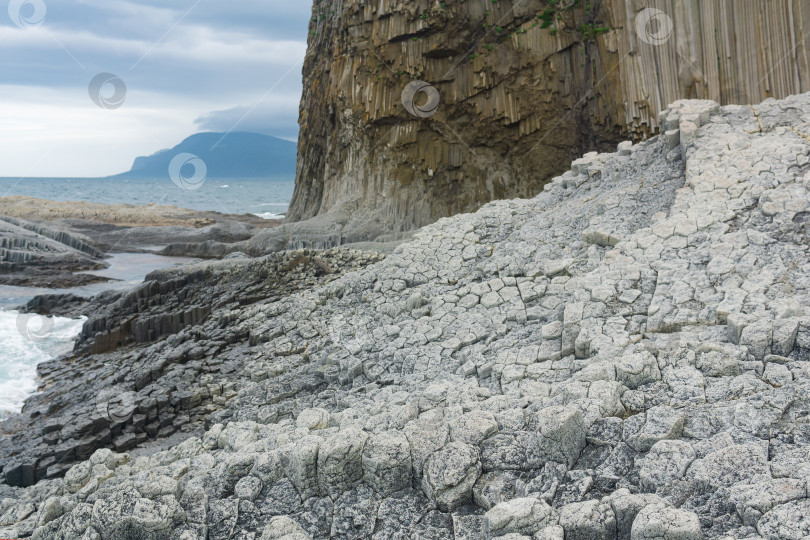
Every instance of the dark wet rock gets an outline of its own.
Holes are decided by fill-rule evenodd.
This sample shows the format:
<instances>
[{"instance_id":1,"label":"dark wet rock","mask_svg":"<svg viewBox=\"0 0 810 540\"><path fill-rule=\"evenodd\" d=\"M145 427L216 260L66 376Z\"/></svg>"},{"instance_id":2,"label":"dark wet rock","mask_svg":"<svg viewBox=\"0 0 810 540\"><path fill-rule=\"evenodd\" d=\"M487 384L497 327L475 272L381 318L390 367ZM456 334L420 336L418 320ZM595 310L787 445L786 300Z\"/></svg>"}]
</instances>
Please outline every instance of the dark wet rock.
<instances>
[{"instance_id":1,"label":"dark wet rock","mask_svg":"<svg viewBox=\"0 0 810 540\"><path fill-rule=\"evenodd\" d=\"M50 224L43 224L0 215L0 283L7 285L64 288L106 280L106 278L80 272L105 268L104 253L92 245L90 239Z\"/></svg>"}]
</instances>

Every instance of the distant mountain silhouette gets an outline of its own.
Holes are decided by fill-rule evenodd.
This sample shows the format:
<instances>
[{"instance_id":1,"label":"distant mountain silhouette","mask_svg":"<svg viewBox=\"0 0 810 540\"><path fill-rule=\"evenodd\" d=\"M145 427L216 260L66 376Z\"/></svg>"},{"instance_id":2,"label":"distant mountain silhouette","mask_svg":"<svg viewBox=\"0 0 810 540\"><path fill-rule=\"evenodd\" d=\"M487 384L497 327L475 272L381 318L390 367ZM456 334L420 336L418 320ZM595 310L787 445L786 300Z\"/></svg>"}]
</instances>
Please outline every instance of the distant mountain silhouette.
<instances>
[{"instance_id":1,"label":"distant mountain silhouette","mask_svg":"<svg viewBox=\"0 0 810 540\"><path fill-rule=\"evenodd\" d=\"M235 132L227 134L210 132L192 135L170 150L162 150L150 156L136 158L130 171L114 176L132 178L169 178L169 165L177 155L183 153L192 154L203 160L207 168L207 177L219 179L236 178L257 178L285 176L295 176L297 144L289 141L266 135L244 132Z\"/></svg>"}]
</instances>

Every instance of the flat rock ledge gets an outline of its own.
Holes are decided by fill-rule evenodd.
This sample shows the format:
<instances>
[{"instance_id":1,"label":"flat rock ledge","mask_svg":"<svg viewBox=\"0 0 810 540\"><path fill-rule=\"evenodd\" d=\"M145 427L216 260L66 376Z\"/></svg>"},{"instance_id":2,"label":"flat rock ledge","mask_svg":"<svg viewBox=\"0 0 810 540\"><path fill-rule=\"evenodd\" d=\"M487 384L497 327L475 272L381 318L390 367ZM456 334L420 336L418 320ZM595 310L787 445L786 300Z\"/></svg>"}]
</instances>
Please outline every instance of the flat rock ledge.
<instances>
[{"instance_id":1,"label":"flat rock ledge","mask_svg":"<svg viewBox=\"0 0 810 540\"><path fill-rule=\"evenodd\" d=\"M76 272L102 269L108 265L103 261L105 254L94 246L88 237L60 228L16 218L0 215L0 284L16 286L38 286L69 287L106 280L97 276Z\"/></svg>"},{"instance_id":2,"label":"flat rock ledge","mask_svg":"<svg viewBox=\"0 0 810 540\"><path fill-rule=\"evenodd\" d=\"M239 334L239 340L197 353L236 361L247 379L220 396L222 409L211 415L205 432L148 456L99 448L64 474L26 487L0 487L0 536L72 539L490 539L802 539L810 535L810 274L808 227L810 221L810 94L750 107L722 106L706 101L677 101L659 116L664 134L636 146L624 142L614 154L587 154L534 199L493 202L475 213L439 220L381 261L320 285L264 302L212 307L211 315L147 347L191 345L227 328ZM183 363L172 356L162 369Z\"/></svg>"}]
</instances>

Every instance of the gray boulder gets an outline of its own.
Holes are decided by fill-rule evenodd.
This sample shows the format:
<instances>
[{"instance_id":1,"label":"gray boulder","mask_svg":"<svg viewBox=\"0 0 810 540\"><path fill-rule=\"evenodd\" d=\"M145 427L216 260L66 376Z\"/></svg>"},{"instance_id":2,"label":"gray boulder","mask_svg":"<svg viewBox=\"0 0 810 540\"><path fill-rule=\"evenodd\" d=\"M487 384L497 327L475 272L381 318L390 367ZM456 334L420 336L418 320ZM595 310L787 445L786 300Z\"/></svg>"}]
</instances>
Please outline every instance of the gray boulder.
<instances>
[{"instance_id":1,"label":"gray boulder","mask_svg":"<svg viewBox=\"0 0 810 540\"><path fill-rule=\"evenodd\" d=\"M616 536L617 540L630 540L633 522L640 511L647 506L655 504L663 504L664 502L661 498L655 495L632 494L625 487L614 492L609 498L609 502L616 518Z\"/></svg>"},{"instance_id":2,"label":"gray boulder","mask_svg":"<svg viewBox=\"0 0 810 540\"><path fill-rule=\"evenodd\" d=\"M658 366L657 360L650 352L644 352L624 356L615 364L617 380L629 389L634 390L641 386L661 380L661 373Z\"/></svg>"},{"instance_id":3,"label":"gray boulder","mask_svg":"<svg viewBox=\"0 0 810 540\"><path fill-rule=\"evenodd\" d=\"M568 467L573 467L586 443L586 434L587 428L581 411L577 408L566 406L553 406L540 410L536 416L538 436L536 453L542 458L567 464Z\"/></svg>"},{"instance_id":4,"label":"gray boulder","mask_svg":"<svg viewBox=\"0 0 810 540\"><path fill-rule=\"evenodd\" d=\"M655 406L646 411L646 420L643 427L640 432L633 435L627 439L627 444L636 450L642 452L649 451L656 442L667 439L676 439L680 437L685 423L685 416L669 406Z\"/></svg>"},{"instance_id":5,"label":"gray boulder","mask_svg":"<svg viewBox=\"0 0 810 540\"><path fill-rule=\"evenodd\" d=\"M410 445L405 435L399 432L390 431L372 435L367 439L363 452L362 461L364 482L382 495L387 495L411 487L412 470Z\"/></svg>"},{"instance_id":6,"label":"gray boulder","mask_svg":"<svg viewBox=\"0 0 810 540\"><path fill-rule=\"evenodd\" d=\"M511 533L524 534L532 534L538 531L550 523L552 511L550 505L536 498L528 497L515 499L500 503L485 513L484 520L484 538L489 539Z\"/></svg>"},{"instance_id":7,"label":"gray boulder","mask_svg":"<svg viewBox=\"0 0 810 540\"><path fill-rule=\"evenodd\" d=\"M766 513L757 524L757 530L761 536L769 540L805 540L810 534L810 499L794 501L776 507Z\"/></svg>"},{"instance_id":8,"label":"gray boulder","mask_svg":"<svg viewBox=\"0 0 810 540\"><path fill-rule=\"evenodd\" d=\"M559 523L565 531L565 540L612 540L616 538L616 517L610 505L598 500L592 500L584 502L568 504L560 509Z\"/></svg>"},{"instance_id":9,"label":"gray boulder","mask_svg":"<svg viewBox=\"0 0 810 540\"><path fill-rule=\"evenodd\" d=\"M658 489L668 485L684 476L688 468L697 456L694 450L687 442L679 440L663 440L655 443L643 460L639 474L640 485L645 491L654 492Z\"/></svg>"},{"instance_id":10,"label":"gray boulder","mask_svg":"<svg viewBox=\"0 0 810 540\"><path fill-rule=\"evenodd\" d=\"M296 522L288 516L277 516L272 518L262 531L261 540L311 540L312 537Z\"/></svg>"},{"instance_id":11,"label":"gray boulder","mask_svg":"<svg viewBox=\"0 0 810 540\"><path fill-rule=\"evenodd\" d=\"M631 531L631 540L701 540L703 536L698 516L692 512L669 507L663 504L653 504L642 509L635 518Z\"/></svg>"},{"instance_id":12,"label":"gray boulder","mask_svg":"<svg viewBox=\"0 0 810 540\"><path fill-rule=\"evenodd\" d=\"M327 495L335 499L362 481L363 477L362 457L364 446L368 437L364 431L354 428L338 431L322 443L318 452L317 465L318 483L322 494Z\"/></svg>"},{"instance_id":13,"label":"gray boulder","mask_svg":"<svg viewBox=\"0 0 810 540\"><path fill-rule=\"evenodd\" d=\"M133 488L113 492L107 497L95 501L92 511L91 524L97 530L104 531L109 538L139 538L145 540L160 540L170 537L175 528L181 523L185 521L185 513L175 498L168 496L161 496L155 501L143 498Z\"/></svg>"},{"instance_id":14,"label":"gray boulder","mask_svg":"<svg viewBox=\"0 0 810 540\"><path fill-rule=\"evenodd\" d=\"M768 465L766 448L762 444L750 443L743 445L734 445L712 452L705 457L697 460L692 464L687 472L687 477L691 479L699 491L704 493L713 491L722 486L732 486L740 482L751 483L755 480L765 480L770 479L770 469Z\"/></svg>"},{"instance_id":15,"label":"gray boulder","mask_svg":"<svg viewBox=\"0 0 810 540\"><path fill-rule=\"evenodd\" d=\"M478 449L469 444L457 442L451 442L442 449L431 456L426 463L422 483L422 489L427 496L434 501L441 510L449 512L469 501L472 495L472 490L481 473L482 468Z\"/></svg>"},{"instance_id":16,"label":"gray boulder","mask_svg":"<svg viewBox=\"0 0 810 540\"><path fill-rule=\"evenodd\" d=\"M498 431L498 424L493 414L485 411L473 411L449 421L450 437L452 441L462 442L477 445L481 444L481 442Z\"/></svg>"},{"instance_id":17,"label":"gray boulder","mask_svg":"<svg viewBox=\"0 0 810 540\"><path fill-rule=\"evenodd\" d=\"M307 436L293 443L281 453L281 459L286 474L304 500L319 493L317 472L318 456L318 451L323 439L313 436Z\"/></svg>"},{"instance_id":18,"label":"gray boulder","mask_svg":"<svg viewBox=\"0 0 810 540\"><path fill-rule=\"evenodd\" d=\"M515 498L517 489L516 484L518 481L518 475L510 471L493 471L484 474L477 480L473 488L473 494L475 503L486 510L488 510L500 503Z\"/></svg>"}]
</instances>

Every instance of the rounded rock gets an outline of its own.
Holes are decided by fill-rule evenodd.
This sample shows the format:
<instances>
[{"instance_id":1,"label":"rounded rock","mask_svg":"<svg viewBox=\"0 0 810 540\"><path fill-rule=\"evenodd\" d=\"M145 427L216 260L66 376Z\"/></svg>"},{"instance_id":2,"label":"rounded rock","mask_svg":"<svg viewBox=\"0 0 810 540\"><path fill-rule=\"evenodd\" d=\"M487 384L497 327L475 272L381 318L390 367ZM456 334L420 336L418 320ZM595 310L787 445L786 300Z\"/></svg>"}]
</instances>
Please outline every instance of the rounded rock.
<instances>
[{"instance_id":1,"label":"rounded rock","mask_svg":"<svg viewBox=\"0 0 810 540\"><path fill-rule=\"evenodd\" d=\"M631 540L702 540L703 536L699 519L695 513L666 506L662 504L652 504L642 509L635 518L631 530Z\"/></svg>"},{"instance_id":2,"label":"rounded rock","mask_svg":"<svg viewBox=\"0 0 810 540\"><path fill-rule=\"evenodd\" d=\"M478 449L469 444L457 442L451 442L442 449L432 454L426 462L422 482L422 489L429 498L435 501L442 511L449 512L469 501L472 495L472 489L482 470Z\"/></svg>"}]
</instances>

